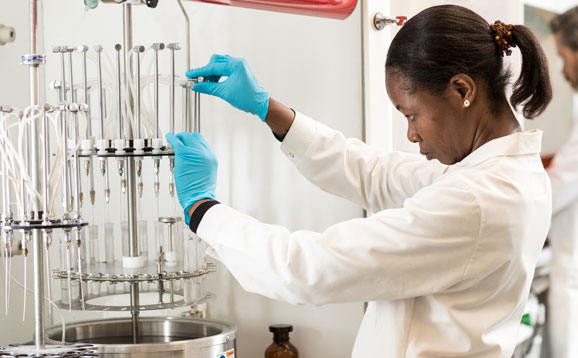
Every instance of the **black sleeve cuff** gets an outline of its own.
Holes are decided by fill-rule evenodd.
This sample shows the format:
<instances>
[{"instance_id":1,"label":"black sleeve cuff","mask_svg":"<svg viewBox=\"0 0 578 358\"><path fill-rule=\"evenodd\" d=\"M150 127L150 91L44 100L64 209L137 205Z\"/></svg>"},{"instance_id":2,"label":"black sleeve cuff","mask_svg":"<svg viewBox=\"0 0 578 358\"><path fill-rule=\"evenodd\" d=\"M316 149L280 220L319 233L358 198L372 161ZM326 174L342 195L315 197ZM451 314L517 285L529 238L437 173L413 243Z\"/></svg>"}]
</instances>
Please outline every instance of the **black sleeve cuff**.
<instances>
[{"instance_id":1,"label":"black sleeve cuff","mask_svg":"<svg viewBox=\"0 0 578 358\"><path fill-rule=\"evenodd\" d=\"M276 134L273 132L272 131L273 136L280 142L282 143L287 133L284 134L280 136Z\"/></svg>"},{"instance_id":2,"label":"black sleeve cuff","mask_svg":"<svg viewBox=\"0 0 578 358\"><path fill-rule=\"evenodd\" d=\"M280 142L284 142L283 141L286 136L288 132L288 131L282 135L278 135L273 132L272 133L275 138ZM290 108L293 113L294 113L294 117L292 118L295 118L296 114L295 110L294 110L291 108Z\"/></svg>"},{"instance_id":3,"label":"black sleeve cuff","mask_svg":"<svg viewBox=\"0 0 578 358\"><path fill-rule=\"evenodd\" d=\"M197 207L193 213L190 220L189 227L192 232L196 233L199 225L203 218L206 212L212 207L217 204L221 203L215 200L211 200L211 201L204 202Z\"/></svg>"}]
</instances>

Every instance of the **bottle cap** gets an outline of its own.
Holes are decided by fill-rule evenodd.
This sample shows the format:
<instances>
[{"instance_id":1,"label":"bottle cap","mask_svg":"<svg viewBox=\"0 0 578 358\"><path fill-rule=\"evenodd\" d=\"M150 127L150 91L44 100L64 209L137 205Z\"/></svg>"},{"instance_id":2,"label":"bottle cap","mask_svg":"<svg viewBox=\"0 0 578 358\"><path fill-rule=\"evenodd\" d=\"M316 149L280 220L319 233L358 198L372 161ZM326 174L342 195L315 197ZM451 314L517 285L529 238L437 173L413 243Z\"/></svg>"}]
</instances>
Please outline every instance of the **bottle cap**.
<instances>
[{"instance_id":1,"label":"bottle cap","mask_svg":"<svg viewBox=\"0 0 578 358\"><path fill-rule=\"evenodd\" d=\"M277 333L287 333L292 332L293 328L293 326L288 324L277 324L273 325L270 325L269 328L270 332Z\"/></svg>"}]
</instances>

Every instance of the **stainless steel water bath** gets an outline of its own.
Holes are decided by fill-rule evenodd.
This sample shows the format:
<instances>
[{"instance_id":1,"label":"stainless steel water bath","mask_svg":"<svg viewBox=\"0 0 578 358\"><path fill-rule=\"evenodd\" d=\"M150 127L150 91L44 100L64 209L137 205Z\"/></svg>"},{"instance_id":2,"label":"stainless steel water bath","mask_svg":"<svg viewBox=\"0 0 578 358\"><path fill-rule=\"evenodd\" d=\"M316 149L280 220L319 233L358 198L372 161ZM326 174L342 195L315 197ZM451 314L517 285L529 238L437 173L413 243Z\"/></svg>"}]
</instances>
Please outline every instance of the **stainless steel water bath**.
<instances>
[{"instance_id":1,"label":"stainless steel water bath","mask_svg":"<svg viewBox=\"0 0 578 358\"><path fill-rule=\"evenodd\" d=\"M66 325L65 334L65 342L76 343L88 343L96 345L100 357L169 358L218 358L222 356L228 358L235 358L236 338L236 327L229 323L203 319L172 317L140 317L140 343L133 345L132 328L132 318L111 319L79 322ZM60 343L63 329L59 326L47 329L47 341L53 343Z\"/></svg>"}]
</instances>

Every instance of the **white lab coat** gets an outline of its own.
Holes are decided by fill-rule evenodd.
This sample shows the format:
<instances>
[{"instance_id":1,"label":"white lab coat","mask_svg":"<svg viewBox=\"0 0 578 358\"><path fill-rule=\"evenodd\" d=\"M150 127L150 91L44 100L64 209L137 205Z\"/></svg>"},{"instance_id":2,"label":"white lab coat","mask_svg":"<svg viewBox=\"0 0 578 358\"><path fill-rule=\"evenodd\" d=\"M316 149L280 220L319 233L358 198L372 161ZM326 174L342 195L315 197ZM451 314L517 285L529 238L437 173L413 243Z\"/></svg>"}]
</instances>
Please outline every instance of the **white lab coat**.
<instances>
[{"instance_id":1,"label":"white lab coat","mask_svg":"<svg viewBox=\"0 0 578 358\"><path fill-rule=\"evenodd\" d=\"M245 290L288 302L318 304L363 301L371 301L359 330L352 357L510 357L514 348L517 330L528 294L536 260L548 231L551 212L550 184L539 158L541 135L539 131L519 133L489 142L455 165L447 167L419 156L401 153L384 153L354 139L345 139L342 134L297 113L296 119L282 144L282 149L308 179L322 189L353 201L375 214L368 218L355 219L333 225L321 234L304 230L292 233L284 227L266 224L224 205L217 205L208 210L200 223L197 233L211 245L210 254L225 264Z\"/></svg>"},{"instance_id":2,"label":"white lab coat","mask_svg":"<svg viewBox=\"0 0 578 358\"><path fill-rule=\"evenodd\" d=\"M567 141L556 154L548 171L551 180L553 199L553 215L549 238L552 251L548 315L548 325L550 354L550 358L573 358L578 357L578 125L574 125L571 135Z\"/></svg>"}]
</instances>

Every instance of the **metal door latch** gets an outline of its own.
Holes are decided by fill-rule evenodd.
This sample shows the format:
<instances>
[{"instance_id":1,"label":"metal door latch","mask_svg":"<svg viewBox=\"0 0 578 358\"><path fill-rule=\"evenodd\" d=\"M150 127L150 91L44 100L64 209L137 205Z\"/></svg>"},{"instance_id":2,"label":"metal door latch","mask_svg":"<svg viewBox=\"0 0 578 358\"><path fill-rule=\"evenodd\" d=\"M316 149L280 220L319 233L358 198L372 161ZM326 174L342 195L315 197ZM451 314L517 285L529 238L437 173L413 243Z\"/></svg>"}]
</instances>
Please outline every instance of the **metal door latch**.
<instances>
[{"instance_id":1,"label":"metal door latch","mask_svg":"<svg viewBox=\"0 0 578 358\"><path fill-rule=\"evenodd\" d=\"M407 17L405 16L397 16L394 18L389 18L383 15L383 14L379 12L375 14L373 23L374 23L375 28L378 30L382 30L384 29L386 25L391 25L396 24L394 25L400 26L404 25L407 21Z\"/></svg>"}]
</instances>

